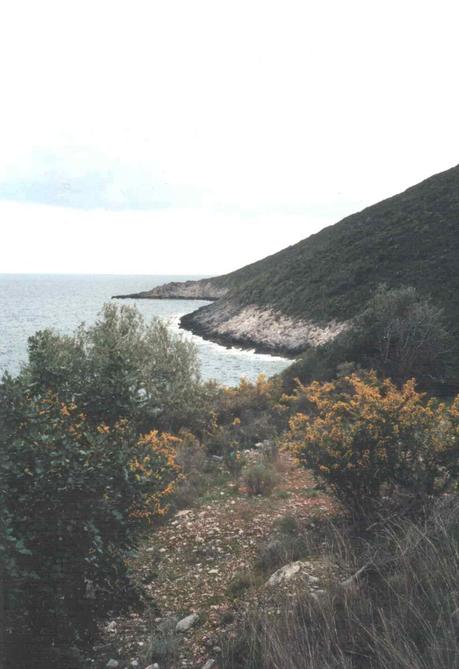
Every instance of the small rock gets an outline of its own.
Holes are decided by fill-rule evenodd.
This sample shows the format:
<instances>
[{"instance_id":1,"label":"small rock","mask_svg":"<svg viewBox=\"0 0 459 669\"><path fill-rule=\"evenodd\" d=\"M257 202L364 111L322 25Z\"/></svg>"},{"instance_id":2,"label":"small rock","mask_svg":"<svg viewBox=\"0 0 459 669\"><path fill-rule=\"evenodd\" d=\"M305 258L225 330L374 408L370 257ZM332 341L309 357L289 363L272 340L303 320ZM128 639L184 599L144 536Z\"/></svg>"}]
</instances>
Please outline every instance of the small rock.
<instances>
[{"instance_id":1,"label":"small rock","mask_svg":"<svg viewBox=\"0 0 459 669\"><path fill-rule=\"evenodd\" d=\"M274 572L266 583L270 586L275 586L285 581L287 581L300 572L302 568L306 566L305 562L297 561L288 564Z\"/></svg>"},{"instance_id":2,"label":"small rock","mask_svg":"<svg viewBox=\"0 0 459 669\"><path fill-rule=\"evenodd\" d=\"M214 666L215 668L215 661L214 659L210 659L203 665L202 669L212 669Z\"/></svg>"},{"instance_id":3,"label":"small rock","mask_svg":"<svg viewBox=\"0 0 459 669\"><path fill-rule=\"evenodd\" d=\"M191 614L184 618L177 623L176 628L176 632L185 632L189 630L197 621L199 617L198 614Z\"/></svg>"},{"instance_id":4,"label":"small rock","mask_svg":"<svg viewBox=\"0 0 459 669\"><path fill-rule=\"evenodd\" d=\"M106 630L109 632L116 632L117 628L117 626L116 621L112 621L106 626Z\"/></svg>"},{"instance_id":5,"label":"small rock","mask_svg":"<svg viewBox=\"0 0 459 669\"><path fill-rule=\"evenodd\" d=\"M110 659L107 663L106 665L107 669L115 669L120 666L118 661L114 659Z\"/></svg>"},{"instance_id":6,"label":"small rock","mask_svg":"<svg viewBox=\"0 0 459 669\"><path fill-rule=\"evenodd\" d=\"M175 516L178 518L187 516L192 513L192 510L190 509L184 509L186 510L181 510L176 513Z\"/></svg>"}]
</instances>

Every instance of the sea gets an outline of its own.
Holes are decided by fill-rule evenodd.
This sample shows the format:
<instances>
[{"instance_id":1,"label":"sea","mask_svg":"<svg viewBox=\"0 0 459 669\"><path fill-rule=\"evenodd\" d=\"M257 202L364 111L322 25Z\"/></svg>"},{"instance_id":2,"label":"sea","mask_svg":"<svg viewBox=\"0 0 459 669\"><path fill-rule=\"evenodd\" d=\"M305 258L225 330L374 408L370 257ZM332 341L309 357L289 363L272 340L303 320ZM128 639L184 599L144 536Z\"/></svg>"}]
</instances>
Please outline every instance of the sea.
<instances>
[{"instance_id":1,"label":"sea","mask_svg":"<svg viewBox=\"0 0 459 669\"><path fill-rule=\"evenodd\" d=\"M148 290L165 282L201 278L196 276L96 275L0 274L0 377L7 371L15 376L27 358L27 339L37 331L49 328L64 334L71 333L81 323L92 324L97 318L104 303L110 302L113 295L133 293ZM135 305L147 321L156 318L165 320L172 331L196 344L201 366L201 375L204 380L213 379L224 385L236 385L242 377L253 380L261 373L271 376L282 371L291 361L281 357L267 355L237 348L227 348L180 329L179 324L180 317L208 303L204 301L190 300L142 300L126 299L121 302Z\"/></svg>"}]
</instances>

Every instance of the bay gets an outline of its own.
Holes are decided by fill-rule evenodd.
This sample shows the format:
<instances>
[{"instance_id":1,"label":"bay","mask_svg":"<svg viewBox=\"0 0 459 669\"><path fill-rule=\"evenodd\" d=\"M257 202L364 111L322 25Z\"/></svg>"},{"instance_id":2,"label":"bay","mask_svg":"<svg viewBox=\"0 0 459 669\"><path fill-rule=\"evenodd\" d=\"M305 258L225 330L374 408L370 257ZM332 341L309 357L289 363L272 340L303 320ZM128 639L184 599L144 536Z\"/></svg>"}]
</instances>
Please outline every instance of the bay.
<instances>
[{"instance_id":1,"label":"bay","mask_svg":"<svg viewBox=\"0 0 459 669\"><path fill-rule=\"evenodd\" d=\"M18 372L27 355L27 339L39 329L52 328L62 333L70 333L82 322L89 324L94 322L104 303L109 302L114 294L127 294L149 289L164 282L200 278L195 276L117 275L64 275L0 274L0 375L7 371L13 374ZM278 373L291 362L286 359L233 348L227 348L205 340L179 328L180 316L208 303L195 300L127 300L122 303L135 304L146 320L158 317L166 320L173 331L196 343L200 360L202 377L206 379L214 379L225 385L236 385L242 376L253 381L260 373L271 375Z\"/></svg>"}]
</instances>

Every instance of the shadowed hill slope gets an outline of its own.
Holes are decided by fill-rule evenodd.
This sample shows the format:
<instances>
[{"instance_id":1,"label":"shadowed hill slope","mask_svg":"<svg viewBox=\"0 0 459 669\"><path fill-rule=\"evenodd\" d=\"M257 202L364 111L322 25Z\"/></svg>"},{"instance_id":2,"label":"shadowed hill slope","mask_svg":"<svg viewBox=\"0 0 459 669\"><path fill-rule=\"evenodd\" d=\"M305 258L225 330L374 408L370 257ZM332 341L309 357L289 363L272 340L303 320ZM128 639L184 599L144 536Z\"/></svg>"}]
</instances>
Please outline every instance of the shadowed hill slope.
<instances>
[{"instance_id":1,"label":"shadowed hill slope","mask_svg":"<svg viewBox=\"0 0 459 669\"><path fill-rule=\"evenodd\" d=\"M252 346L268 351L294 353L331 338L345 327L345 323L358 313L378 284L385 283L390 287L413 286L444 308L451 331L459 335L459 166L433 176L401 193L352 215L308 238L271 256L226 275L194 282L170 284L130 297L157 298L190 297L216 301L182 318L183 326L209 338L224 342Z\"/></svg>"}]
</instances>

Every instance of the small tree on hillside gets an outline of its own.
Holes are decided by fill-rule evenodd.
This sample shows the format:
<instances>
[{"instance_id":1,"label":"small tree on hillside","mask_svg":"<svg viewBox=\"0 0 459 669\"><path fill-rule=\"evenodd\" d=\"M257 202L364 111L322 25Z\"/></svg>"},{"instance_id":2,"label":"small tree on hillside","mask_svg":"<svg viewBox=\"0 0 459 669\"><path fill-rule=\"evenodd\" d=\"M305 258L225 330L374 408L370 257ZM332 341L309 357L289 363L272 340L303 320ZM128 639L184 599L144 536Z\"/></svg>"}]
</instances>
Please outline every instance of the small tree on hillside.
<instances>
[{"instance_id":1,"label":"small tree on hillside","mask_svg":"<svg viewBox=\"0 0 459 669\"><path fill-rule=\"evenodd\" d=\"M429 380L440 380L445 376L447 357L451 350L451 340L444 323L444 312L428 299L422 298L413 287L389 289L383 284L376 291L368 303L366 308L355 321L354 330L360 342L369 366L377 369L393 379L403 381L413 377Z\"/></svg>"}]
</instances>

